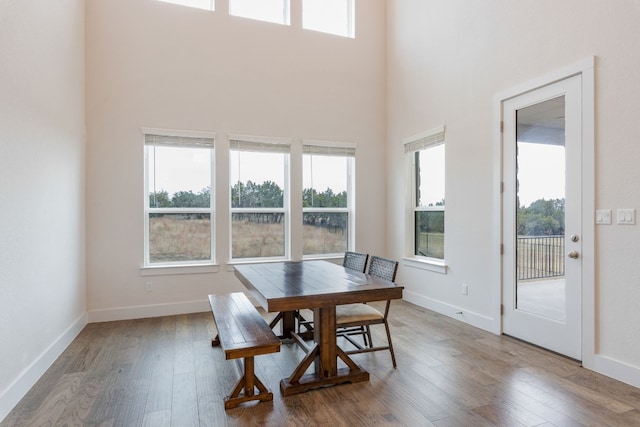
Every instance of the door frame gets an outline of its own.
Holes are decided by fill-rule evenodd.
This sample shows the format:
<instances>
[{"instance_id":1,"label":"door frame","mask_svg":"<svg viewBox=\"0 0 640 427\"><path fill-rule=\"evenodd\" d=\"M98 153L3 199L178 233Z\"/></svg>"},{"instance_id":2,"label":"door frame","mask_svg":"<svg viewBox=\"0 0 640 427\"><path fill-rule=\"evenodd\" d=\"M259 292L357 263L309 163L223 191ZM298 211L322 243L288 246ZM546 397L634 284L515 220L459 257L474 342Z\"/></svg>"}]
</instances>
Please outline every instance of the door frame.
<instances>
[{"instance_id":1,"label":"door frame","mask_svg":"<svg viewBox=\"0 0 640 427\"><path fill-rule=\"evenodd\" d=\"M503 101L503 170L503 190L502 195L503 217L502 227L503 238L502 329L503 333L560 353L580 361L582 357L582 279L581 258L572 261L566 254L570 251L581 251L582 237L582 126L581 75L576 75ZM559 255L565 263L563 277L555 278L562 281L566 299L564 303L564 319L553 318L535 310L521 309L520 286L517 250L519 240L517 231L519 212L516 202L523 206L533 201L518 199L519 191L534 188L533 180L520 178L520 166L526 167L526 149L522 147L517 137L522 113L531 109L538 111L550 102L562 102L562 112L564 116L564 138L553 139L553 145L561 145L564 151L555 155L566 158L562 166L555 165L563 168L563 195L537 194L541 197L551 198L562 197L564 201L564 230L562 234L567 236L563 249ZM542 140L534 140L528 145L540 147L546 143ZM567 237L573 234L579 237L575 243ZM556 191L560 191L560 181L556 181ZM561 113L554 111L555 118ZM537 159L544 164L545 160Z\"/></svg>"},{"instance_id":2,"label":"door frame","mask_svg":"<svg viewBox=\"0 0 640 427\"><path fill-rule=\"evenodd\" d=\"M582 117L582 247L582 340L582 362L585 367L593 367L595 352L595 209L595 93L594 85L595 77L595 57L590 57L581 61L498 93L494 97L494 154L493 163L494 167L493 230L493 247L497 249L492 270L494 280L492 301L493 325L493 332L499 334L503 333L501 312L503 279L502 274L502 244L503 208L502 204L503 176L503 137L502 132L503 102L514 97L565 79L577 75L581 75Z\"/></svg>"}]
</instances>

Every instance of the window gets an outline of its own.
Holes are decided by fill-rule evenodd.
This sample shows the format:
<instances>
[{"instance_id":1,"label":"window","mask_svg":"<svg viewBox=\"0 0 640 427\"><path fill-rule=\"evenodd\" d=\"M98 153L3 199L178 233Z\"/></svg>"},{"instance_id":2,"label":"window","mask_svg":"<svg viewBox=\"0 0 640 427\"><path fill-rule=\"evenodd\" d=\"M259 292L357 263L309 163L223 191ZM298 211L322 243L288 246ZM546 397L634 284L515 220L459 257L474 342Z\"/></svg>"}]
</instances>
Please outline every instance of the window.
<instances>
[{"instance_id":1,"label":"window","mask_svg":"<svg viewBox=\"0 0 640 427\"><path fill-rule=\"evenodd\" d=\"M289 0L229 0L229 15L242 17L285 25L290 25L290 17Z\"/></svg>"},{"instance_id":2,"label":"window","mask_svg":"<svg viewBox=\"0 0 640 427\"><path fill-rule=\"evenodd\" d=\"M445 159L444 126L415 136L405 140L405 153L410 157L412 184L412 199L411 203L413 214L413 255L444 260L445 214Z\"/></svg>"},{"instance_id":3,"label":"window","mask_svg":"<svg viewBox=\"0 0 640 427\"><path fill-rule=\"evenodd\" d=\"M230 136L230 156L231 256L232 260L247 259L283 259L289 256L288 207L289 203L288 190L290 141L285 139Z\"/></svg>"},{"instance_id":4,"label":"window","mask_svg":"<svg viewBox=\"0 0 640 427\"><path fill-rule=\"evenodd\" d=\"M303 255L340 254L348 250L353 227L351 223L355 217L352 212L354 196L352 181L355 153L355 147L347 145L338 146L334 143L325 143L321 141L304 142L303 149Z\"/></svg>"},{"instance_id":5,"label":"window","mask_svg":"<svg viewBox=\"0 0 640 427\"><path fill-rule=\"evenodd\" d=\"M213 193L214 135L205 134L151 130L143 130L145 146L145 237L144 252L145 266L196 264L214 263L214 239L213 226L214 222Z\"/></svg>"},{"instance_id":6,"label":"window","mask_svg":"<svg viewBox=\"0 0 640 427\"><path fill-rule=\"evenodd\" d=\"M197 8L206 10L213 11L215 6L215 0L159 0L167 3L171 3L189 7Z\"/></svg>"},{"instance_id":7,"label":"window","mask_svg":"<svg viewBox=\"0 0 640 427\"><path fill-rule=\"evenodd\" d=\"M347 37L355 37L354 24L354 0L303 0L303 28Z\"/></svg>"}]
</instances>

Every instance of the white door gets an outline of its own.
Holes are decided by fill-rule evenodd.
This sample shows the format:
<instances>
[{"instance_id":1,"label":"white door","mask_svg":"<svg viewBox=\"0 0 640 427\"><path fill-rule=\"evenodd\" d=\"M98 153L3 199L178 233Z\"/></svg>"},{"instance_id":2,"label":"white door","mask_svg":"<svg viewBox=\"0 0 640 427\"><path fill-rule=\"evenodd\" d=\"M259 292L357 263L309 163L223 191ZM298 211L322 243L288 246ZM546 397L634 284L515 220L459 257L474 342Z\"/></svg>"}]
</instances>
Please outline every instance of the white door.
<instances>
[{"instance_id":1,"label":"white door","mask_svg":"<svg viewBox=\"0 0 640 427\"><path fill-rule=\"evenodd\" d=\"M577 75L503 101L503 132L502 139L503 161L503 205L502 323L504 333L581 361L581 309L582 305L581 250L582 221L581 174L582 123L581 76Z\"/></svg>"}]
</instances>

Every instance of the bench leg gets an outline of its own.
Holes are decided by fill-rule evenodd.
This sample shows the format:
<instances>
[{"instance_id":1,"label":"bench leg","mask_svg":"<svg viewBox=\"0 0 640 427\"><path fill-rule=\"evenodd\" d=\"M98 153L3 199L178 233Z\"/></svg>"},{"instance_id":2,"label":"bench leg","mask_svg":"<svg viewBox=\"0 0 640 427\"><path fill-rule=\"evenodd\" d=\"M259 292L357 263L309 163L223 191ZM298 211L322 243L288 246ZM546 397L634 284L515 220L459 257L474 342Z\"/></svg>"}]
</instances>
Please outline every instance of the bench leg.
<instances>
[{"instance_id":1,"label":"bench leg","mask_svg":"<svg viewBox=\"0 0 640 427\"><path fill-rule=\"evenodd\" d=\"M228 396L224 399L225 405L225 409L230 409L235 407L244 402L255 400L264 401L273 401L273 395L271 391L264 386L264 385L255 374L254 367L254 356L249 356L244 358L244 371L242 376L234 388L230 396ZM254 392L256 387L258 389L258 393Z\"/></svg>"}]
</instances>

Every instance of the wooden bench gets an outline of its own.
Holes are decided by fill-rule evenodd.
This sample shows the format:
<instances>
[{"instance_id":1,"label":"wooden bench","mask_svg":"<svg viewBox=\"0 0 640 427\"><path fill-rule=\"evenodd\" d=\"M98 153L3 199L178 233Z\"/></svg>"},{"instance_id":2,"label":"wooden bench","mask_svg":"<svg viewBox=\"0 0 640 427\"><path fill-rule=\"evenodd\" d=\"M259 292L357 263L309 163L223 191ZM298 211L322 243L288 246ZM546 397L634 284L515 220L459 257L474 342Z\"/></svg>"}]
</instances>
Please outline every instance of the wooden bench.
<instances>
[{"instance_id":1,"label":"wooden bench","mask_svg":"<svg viewBox=\"0 0 640 427\"><path fill-rule=\"evenodd\" d=\"M212 346L221 346L224 351L226 360L244 358L244 372L229 396L225 397L225 409L233 408L244 402L255 400L264 401L273 401L273 393L265 387L255 374L254 369L254 356L276 352L280 352L281 342L250 301L242 292L234 293L209 295L209 299L218 334L212 341Z\"/></svg>"}]
</instances>

